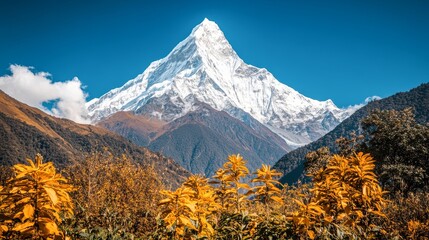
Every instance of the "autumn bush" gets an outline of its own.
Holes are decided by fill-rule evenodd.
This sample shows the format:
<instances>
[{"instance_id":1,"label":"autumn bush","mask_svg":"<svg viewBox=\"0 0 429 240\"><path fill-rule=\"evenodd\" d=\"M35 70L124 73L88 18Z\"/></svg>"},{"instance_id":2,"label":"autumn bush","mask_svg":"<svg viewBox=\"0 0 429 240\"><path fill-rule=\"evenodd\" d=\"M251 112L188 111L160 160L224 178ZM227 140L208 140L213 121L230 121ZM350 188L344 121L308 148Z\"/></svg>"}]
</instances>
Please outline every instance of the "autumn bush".
<instances>
[{"instance_id":1,"label":"autumn bush","mask_svg":"<svg viewBox=\"0 0 429 240\"><path fill-rule=\"evenodd\" d=\"M429 239L429 193L425 192L419 192L415 193L410 193L406 196L400 193L396 193L393 197L390 197L388 204L385 210L386 220L379 223L388 233L389 238L392 239L399 236L405 239L411 239L415 240L420 239Z\"/></svg>"},{"instance_id":2,"label":"autumn bush","mask_svg":"<svg viewBox=\"0 0 429 240\"><path fill-rule=\"evenodd\" d=\"M28 165L22 164L17 164L13 166L12 171L13 175L10 179L6 181L5 185L0 187L0 238L13 239L63 239L67 237L59 227L64 218L73 216L73 204L69 194L74 189L61 174L58 174L52 162L43 163L43 157L39 154L35 156L35 160L27 159Z\"/></svg>"},{"instance_id":3,"label":"autumn bush","mask_svg":"<svg viewBox=\"0 0 429 240\"><path fill-rule=\"evenodd\" d=\"M115 156L106 149L101 152L94 152L86 158L76 162L71 165L64 170L66 176L70 179L70 183L79 189L73 193L72 196L76 207L75 212L75 217L67 222L67 231L76 239L86 239L90 238L103 239L119 239L140 237L144 237L147 233L152 232L156 225L156 217L158 213L157 203L161 198L159 191L164 187L155 172L151 166L143 166L135 163L124 155L120 156Z\"/></svg>"},{"instance_id":4,"label":"autumn bush","mask_svg":"<svg viewBox=\"0 0 429 240\"><path fill-rule=\"evenodd\" d=\"M349 157L356 151L368 152L378 160L374 162L373 172L378 175L377 179L387 194L383 194L386 201L384 208L385 218L371 218L370 228L384 234L383 237L387 239L429 239L428 229L429 207L428 183L429 137L429 125L418 123L414 117L413 109L407 108L401 110L376 110L361 121L362 135L358 135L354 133L347 137L342 137L336 141L338 152L343 155ZM313 175L322 167L326 167L329 159L334 155L326 147L307 154L306 171Z\"/></svg>"}]
</instances>

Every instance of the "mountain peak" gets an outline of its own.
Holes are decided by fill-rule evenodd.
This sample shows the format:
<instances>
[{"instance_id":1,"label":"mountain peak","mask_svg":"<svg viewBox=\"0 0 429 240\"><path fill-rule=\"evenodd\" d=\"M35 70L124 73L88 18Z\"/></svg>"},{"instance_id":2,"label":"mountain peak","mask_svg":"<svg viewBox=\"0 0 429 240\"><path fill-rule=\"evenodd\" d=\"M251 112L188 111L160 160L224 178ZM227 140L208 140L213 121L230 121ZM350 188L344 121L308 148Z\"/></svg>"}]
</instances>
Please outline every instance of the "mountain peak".
<instances>
[{"instance_id":1,"label":"mountain peak","mask_svg":"<svg viewBox=\"0 0 429 240\"><path fill-rule=\"evenodd\" d=\"M181 42L163 59L153 62L144 72L128 82L122 87L108 92L99 99L90 102L88 109L90 116L96 121L106 117L118 111L133 111L137 113L155 117L168 122L183 116L193 110L193 106L196 101L205 103L219 111L223 111L246 123L247 114L268 127L294 145L302 145L314 140L333 128L344 116L350 113L338 108L331 101L321 102L306 97L280 82L270 73L265 69L258 68L247 64L237 55L219 27L215 22L206 18L194 28L189 36ZM332 118L332 113L335 118L328 127L322 126L322 122L325 117Z\"/></svg>"},{"instance_id":2,"label":"mountain peak","mask_svg":"<svg viewBox=\"0 0 429 240\"><path fill-rule=\"evenodd\" d=\"M204 19L200 24L200 25L211 26L209 25L213 26L217 26L217 24L213 21L209 20L208 18L204 18Z\"/></svg>"},{"instance_id":3,"label":"mountain peak","mask_svg":"<svg viewBox=\"0 0 429 240\"><path fill-rule=\"evenodd\" d=\"M224 35L223 34L219 27L215 22L205 18L202 22L195 27L194 28L191 34L191 36L198 37L207 36L203 34L205 33L208 34Z\"/></svg>"},{"instance_id":4,"label":"mountain peak","mask_svg":"<svg viewBox=\"0 0 429 240\"><path fill-rule=\"evenodd\" d=\"M222 54L220 55L226 56L224 55L235 56L236 55L231 46L225 37L223 32L215 22L205 18L202 22L195 27L194 28L188 38L184 42L194 42L199 50L200 54L204 54L213 57L211 56Z\"/></svg>"}]
</instances>

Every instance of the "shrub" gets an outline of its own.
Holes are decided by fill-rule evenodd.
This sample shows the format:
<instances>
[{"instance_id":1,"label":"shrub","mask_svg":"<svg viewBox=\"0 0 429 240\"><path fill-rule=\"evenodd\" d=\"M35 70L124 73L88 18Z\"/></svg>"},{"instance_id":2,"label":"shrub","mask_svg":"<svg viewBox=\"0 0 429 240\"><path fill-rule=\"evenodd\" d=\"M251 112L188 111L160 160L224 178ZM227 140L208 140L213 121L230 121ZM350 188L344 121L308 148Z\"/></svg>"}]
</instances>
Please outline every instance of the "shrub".
<instances>
[{"instance_id":1,"label":"shrub","mask_svg":"<svg viewBox=\"0 0 429 240\"><path fill-rule=\"evenodd\" d=\"M216 192L216 200L220 203L223 210L233 210L237 213L241 211L247 197L243 192L243 190L251 190L248 184L242 182L242 180L249 174L249 170L246 166L246 162L243 157L238 154L236 155L231 155L228 157L228 161L224 163L223 167L217 170L215 175L213 176L214 180L209 183L217 185Z\"/></svg>"},{"instance_id":2,"label":"shrub","mask_svg":"<svg viewBox=\"0 0 429 240\"><path fill-rule=\"evenodd\" d=\"M80 189L72 194L76 206L75 217L67 222L67 230L72 234L74 238L88 238L91 236L101 239L116 238L120 239L126 236L142 237L155 229L156 225L157 203L161 198L159 191L164 187L155 172L151 166L142 166L135 163L125 155L119 156L115 156L107 150L93 153L86 158L76 162L64 170L73 185Z\"/></svg>"},{"instance_id":3,"label":"shrub","mask_svg":"<svg viewBox=\"0 0 429 240\"><path fill-rule=\"evenodd\" d=\"M65 238L64 233L60 230L58 226L62 221L62 216L71 216L73 213L73 205L69 193L74 189L61 174L56 173L56 170L52 162L42 163L43 157L37 153L34 163L31 159L27 159L28 165L20 164L13 165L13 170L14 176L6 182L6 185L0 189L1 200L0 211L0 236L5 236L9 238L43 238L48 239Z\"/></svg>"}]
</instances>

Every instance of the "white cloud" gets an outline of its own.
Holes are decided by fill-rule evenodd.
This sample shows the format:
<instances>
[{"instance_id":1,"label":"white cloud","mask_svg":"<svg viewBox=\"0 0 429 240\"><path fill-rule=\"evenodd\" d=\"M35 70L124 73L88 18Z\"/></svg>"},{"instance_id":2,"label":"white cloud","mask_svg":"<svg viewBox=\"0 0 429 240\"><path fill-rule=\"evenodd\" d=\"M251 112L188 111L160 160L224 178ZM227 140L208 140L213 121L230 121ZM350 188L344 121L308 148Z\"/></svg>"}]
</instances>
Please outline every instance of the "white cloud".
<instances>
[{"instance_id":1,"label":"white cloud","mask_svg":"<svg viewBox=\"0 0 429 240\"><path fill-rule=\"evenodd\" d=\"M368 103L373 101L383 99L381 97L377 96L370 96L372 97L367 97L365 100L365 104L369 104Z\"/></svg>"},{"instance_id":2,"label":"white cloud","mask_svg":"<svg viewBox=\"0 0 429 240\"><path fill-rule=\"evenodd\" d=\"M363 107L373 101L382 99L381 97L377 96L370 96L372 97L367 97L364 102L359 104L353 105L350 106L346 108L346 110L350 115L359 109Z\"/></svg>"},{"instance_id":3,"label":"white cloud","mask_svg":"<svg viewBox=\"0 0 429 240\"><path fill-rule=\"evenodd\" d=\"M52 82L49 73L43 72L33 73L31 67L16 65L11 65L10 67L11 75L0 76L0 89L14 98L31 106L36 107L54 116L65 118L81 123L89 123L87 112L85 106L87 95L83 92L81 82L77 77L63 82ZM49 107L42 106L44 102Z\"/></svg>"}]
</instances>

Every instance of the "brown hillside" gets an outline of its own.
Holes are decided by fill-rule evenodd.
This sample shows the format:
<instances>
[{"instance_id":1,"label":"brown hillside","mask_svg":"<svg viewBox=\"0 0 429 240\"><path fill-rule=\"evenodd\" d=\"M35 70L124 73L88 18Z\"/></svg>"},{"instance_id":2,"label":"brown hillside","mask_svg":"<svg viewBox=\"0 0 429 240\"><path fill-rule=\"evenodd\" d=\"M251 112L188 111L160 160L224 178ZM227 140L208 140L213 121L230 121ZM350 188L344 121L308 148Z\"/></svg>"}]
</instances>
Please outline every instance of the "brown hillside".
<instances>
[{"instance_id":1,"label":"brown hillside","mask_svg":"<svg viewBox=\"0 0 429 240\"><path fill-rule=\"evenodd\" d=\"M33 158L36 153L40 153L49 161L53 161L57 166L61 167L74 160L85 157L85 154L107 147L115 154L126 154L137 162L144 165L153 165L167 186L175 187L184 177L188 176L188 172L177 164L171 159L165 157L158 153L154 153L143 147L139 147L122 137L107 130L96 126L81 124L65 119L60 119L49 115L37 109L22 103L12 98L0 90L0 165L11 165L16 163L25 161L26 158Z\"/></svg>"}]
</instances>

